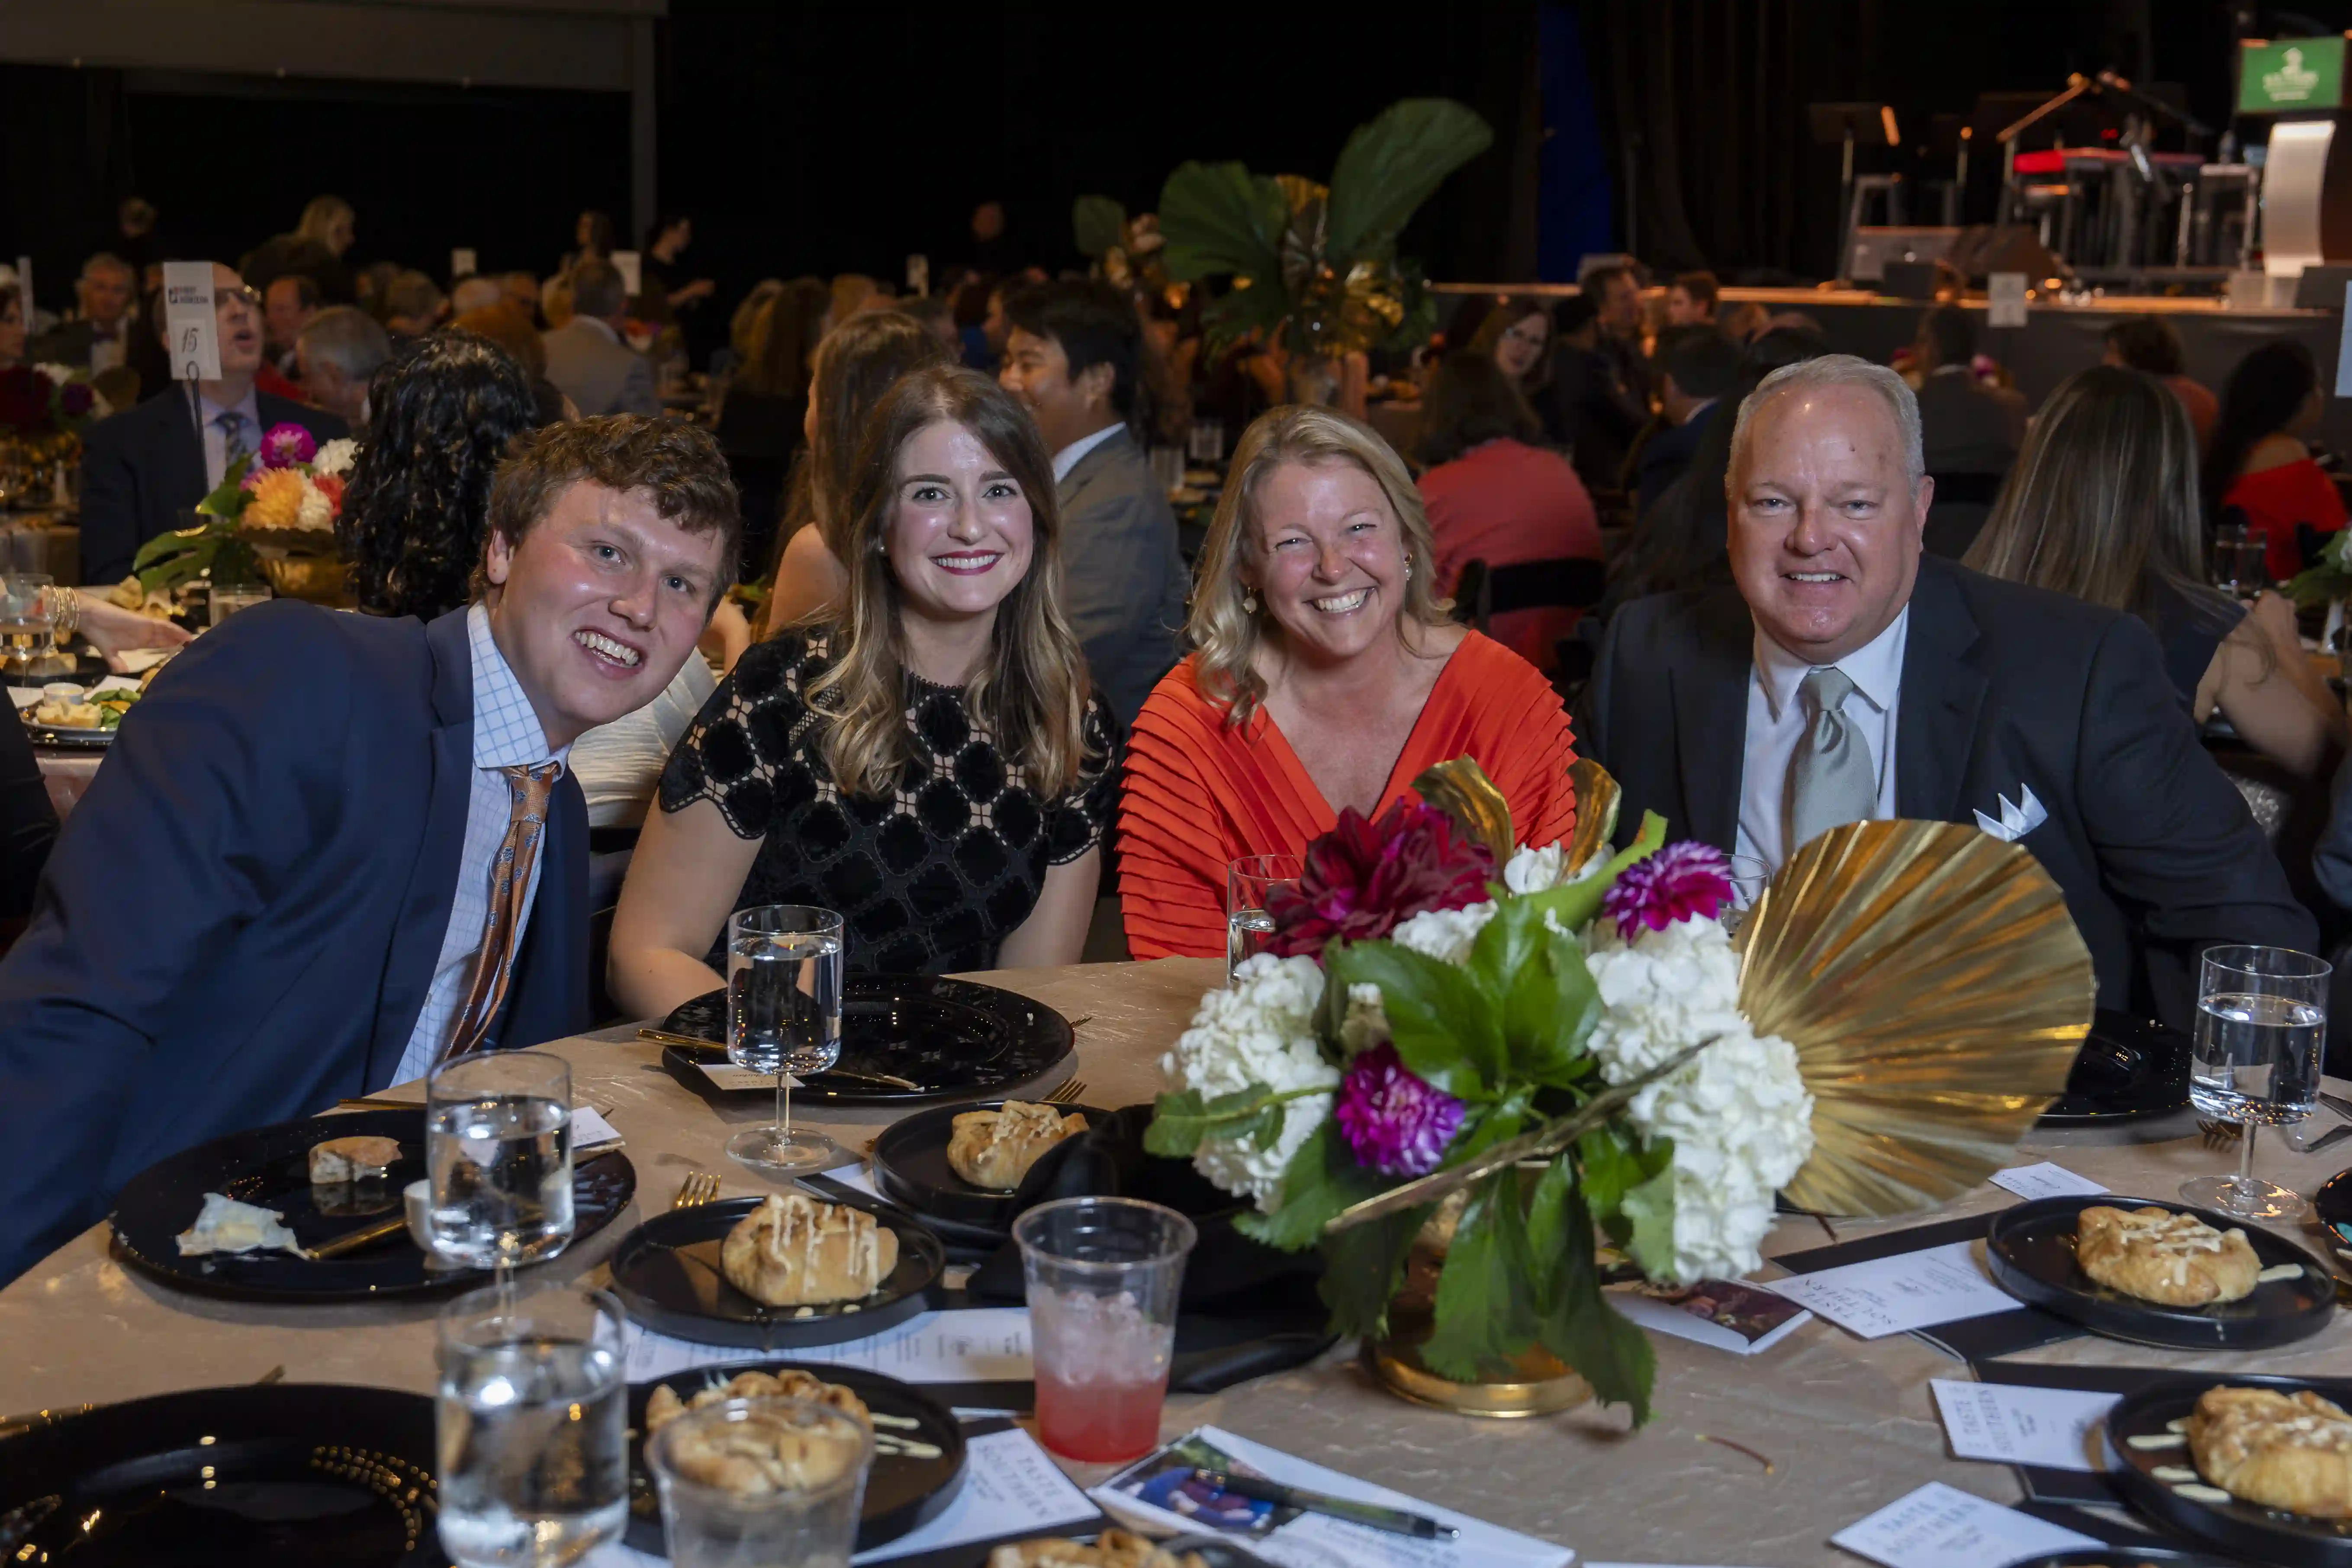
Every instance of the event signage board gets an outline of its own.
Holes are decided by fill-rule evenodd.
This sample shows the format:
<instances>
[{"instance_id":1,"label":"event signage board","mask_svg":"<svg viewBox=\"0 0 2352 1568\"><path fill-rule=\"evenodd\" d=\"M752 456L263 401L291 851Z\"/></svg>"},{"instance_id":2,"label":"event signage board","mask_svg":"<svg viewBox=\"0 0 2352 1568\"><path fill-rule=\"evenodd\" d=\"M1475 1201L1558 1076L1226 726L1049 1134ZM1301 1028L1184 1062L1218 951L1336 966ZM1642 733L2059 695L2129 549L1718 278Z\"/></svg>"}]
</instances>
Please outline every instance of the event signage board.
<instances>
[{"instance_id":1,"label":"event signage board","mask_svg":"<svg viewBox=\"0 0 2352 1568\"><path fill-rule=\"evenodd\" d=\"M2241 113L2269 113L2335 109L2344 106L2347 37L2337 36L2283 40L2247 40L2242 44L2237 110Z\"/></svg>"}]
</instances>

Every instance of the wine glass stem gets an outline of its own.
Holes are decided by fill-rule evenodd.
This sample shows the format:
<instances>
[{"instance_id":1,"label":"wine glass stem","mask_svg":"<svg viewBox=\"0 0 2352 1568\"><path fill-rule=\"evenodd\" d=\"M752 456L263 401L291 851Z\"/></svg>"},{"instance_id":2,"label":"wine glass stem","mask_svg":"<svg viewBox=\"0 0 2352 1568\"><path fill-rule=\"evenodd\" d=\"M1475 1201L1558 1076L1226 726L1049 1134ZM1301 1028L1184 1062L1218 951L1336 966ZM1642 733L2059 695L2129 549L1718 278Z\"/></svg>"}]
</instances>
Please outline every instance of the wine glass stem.
<instances>
[{"instance_id":1,"label":"wine glass stem","mask_svg":"<svg viewBox=\"0 0 2352 1568\"><path fill-rule=\"evenodd\" d=\"M782 1141L788 1142L791 1137L789 1074L784 1068L780 1067L777 1077L777 1122Z\"/></svg>"},{"instance_id":2,"label":"wine glass stem","mask_svg":"<svg viewBox=\"0 0 2352 1568\"><path fill-rule=\"evenodd\" d=\"M2249 1120L2243 1123L2240 1165L2234 1185L2242 1201L2251 1201L2255 1190L2252 1167L2255 1140L2261 1123Z\"/></svg>"}]
</instances>

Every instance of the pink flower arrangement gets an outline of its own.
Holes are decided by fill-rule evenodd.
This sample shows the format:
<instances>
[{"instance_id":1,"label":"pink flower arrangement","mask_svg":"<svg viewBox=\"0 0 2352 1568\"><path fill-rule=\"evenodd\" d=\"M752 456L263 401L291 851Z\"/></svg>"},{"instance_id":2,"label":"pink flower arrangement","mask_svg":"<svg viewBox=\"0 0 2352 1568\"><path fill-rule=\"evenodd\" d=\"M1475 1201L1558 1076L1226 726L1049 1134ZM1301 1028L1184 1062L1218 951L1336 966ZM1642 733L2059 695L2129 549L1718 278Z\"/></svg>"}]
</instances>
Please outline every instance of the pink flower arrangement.
<instances>
[{"instance_id":1,"label":"pink flower arrangement","mask_svg":"<svg viewBox=\"0 0 2352 1568\"><path fill-rule=\"evenodd\" d=\"M1334 829L1308 847L1297 888L1275 889L1267 909L1277 927L1267 949L1279 956L1318 956L1331 937L1357 942L1382 938L1409 917L1427 911L1457 910L1486 900L1496 869L1490 850L1459 833L1451 816L1423 804L1400 801L1373 823L1351 807L1342 812Z\"/></svg>"},{"instance_id":2,"label":"pink flower arrangement","mask_svg":"<svg viewBox=\"0 0 2352 1568\"><path fill-rule=\"evenodd\" d=\"M1404 1067L1392 1044L1385 1042L1358 1055L1340 1081L1332 1113L1340 1133L1360 1163L1389 1176L1421 1176L1437 1169L1465 1115L1464 1101L1433 1087Z\"/></svg>"},{"instance_id":3,"label":"pink flower arrangement","mask_svg":"<svg viewBox=\"0 0 2352 1568\"><path fill-rule=\"evenodd\" d=\"M317 442L308 430L297 424L287 422L273 426L263 437L257 454L257 466L271 468L286 468L310 462L318 452Z\"/></svg>"},{"instance_id":4,"label":"pink flower arrangement","mask_svg":"<svg viewBox=\"0 0 2352 1568\"><path fill-rule=\"evenodd\" d=\"M1725 857L1712 846L1686 839L1670 844L1622 869L1602 898L1601 914L1615 921L1620 937L1630 942L1641 931L1662 931L1676 921L1694 917L1713 920L1732 900L1732 887Z\"/></svg>"}]
</instances>

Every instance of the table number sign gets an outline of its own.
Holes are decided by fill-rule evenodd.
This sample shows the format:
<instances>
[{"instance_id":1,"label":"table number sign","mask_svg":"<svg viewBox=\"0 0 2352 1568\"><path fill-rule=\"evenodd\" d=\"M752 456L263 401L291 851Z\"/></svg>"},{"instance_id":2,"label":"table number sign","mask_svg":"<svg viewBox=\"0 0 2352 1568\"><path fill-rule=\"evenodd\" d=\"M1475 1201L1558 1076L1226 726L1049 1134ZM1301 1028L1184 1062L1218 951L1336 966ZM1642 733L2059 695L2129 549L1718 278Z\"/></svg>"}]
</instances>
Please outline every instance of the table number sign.
<instances>
[{"instance_id":1,"label":"table number sign","mask_svg":"<svg viewBox=\"0 0 2352 1568\"><path fill-rule=\"evenodd\" d=\"M478 273L477 250L471 247L452 247L450 263L450 275L453 281Z\"/></svg>"},{"instance_id":2,"label":"table number sign","mask_svg":"<svg viewBox=\"0 0 2352 1568\"><path fill-rule=\"evenodd\" d=\"M616 250L611 254L610 260L621 276L626 292L633 298L642 292L642 276L641 253L632 250L624 251Z\"/></svg>"},{"instance_id":3,"label":"table number sign","mask_svg":"<svg viewBox=\"0 0 2352 1568\"><path fill-rule=\"evenodd\" d=\"M218 380L221 375L218 332L211 262L164 262L163 266L166 332L173 378L181 381Z\"/></svg>"},{"instance_id":4,"label":"table number sign","mask_svg":"<svg viewBox=\"0 0 2352 1568\"><path fill-rule=\"evenodd\" d=\"M2027 323L2026 277L2022 272L1997 272L1988 276L1988 328L2023 328Z\"/></svg>"}]
</instances>

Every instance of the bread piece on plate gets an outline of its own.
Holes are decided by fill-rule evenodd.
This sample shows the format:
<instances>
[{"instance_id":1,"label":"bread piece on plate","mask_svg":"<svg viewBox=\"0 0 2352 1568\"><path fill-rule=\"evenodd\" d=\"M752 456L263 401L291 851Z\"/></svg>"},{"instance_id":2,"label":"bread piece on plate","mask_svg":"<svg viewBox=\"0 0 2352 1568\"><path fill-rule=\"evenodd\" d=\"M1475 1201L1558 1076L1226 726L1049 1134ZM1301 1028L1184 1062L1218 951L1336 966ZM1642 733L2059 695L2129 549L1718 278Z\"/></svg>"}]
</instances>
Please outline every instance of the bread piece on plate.
<instances>
[{"instance_id":1,"label":"bread piece on plate","mask_svg":"<svg viewBox=\"0 0 2352 1568\"><path fill-rule=\"evenodd\" d=\"M1088 1124L1082 1114L1063 1115L1055 1106L1008 1100L1000 1110L981 1110L955 1115L947 1156L951 1169L961 1179L975 1186L1003 1193L1015 1190L1042 1154L1064 1141L1087 1131Z\"/></svg>"},{"instance_id":2,"label":"bread piece on plate","mask_svg":"<svg viewBox=\"0 0 2352 1568\"><path fill-rule=\"evenodd\" d=\"M190 1228L174 1238L182 1257L223 1253L236 1254L270 1249L284 1250L300 1258L308 1256L277 1211L238 1202L218 1193L206 1193L198 1216Z\"/></svg>"},{"instance_id":3,"label":"bread piece on plate","mask_svg":"<svg viewBox=\"0 0 2352 1568\"><path fill-rule=\"evenodd\" d=\"M2190 1417L2188 1436L2197 1471L2209 1481L2243 1501L2310 1518L2352 1519L2352 1415L2314 1392L2224 1386L2207 1389Z\"/></svg>"},{"instance_id":4,"label":"bread piece on plate","mask_svg":"<svg viewBox=\"0 0 2352 1568\"><path fill-rule=\"evenodd\" d=\"M2254 1290L2262 1266L2242 1229L2220 1231L2192 1215L2150 1206L2127 1211L2106 1205L2092 1205L2078 1215L2075 1249L2078 1265L2090 1279L2137 1299L2168 1306L2195 1307L2241 1300Z\"/></svg>"},{"instance_id":5,"label":"bread piece on plate","mask_svg":"<svg viewBox=\"0 0 2352 1568\"><path fill-rule=\"evenodd\" d=\"M860 1299L872 1293L897 1267L898 1237L862 1209L816 1201L800 1193L770 1195L730 1231L720 1247L724 1277L740 1291L767 1306L822 1305Z\"/></svg>"},{"instance_id":6,"label":"bread piece on plate","mask_svg":"<svg viewBox=\"0 0 2352 1568\"><path fill-rule=\"evenodd\" d=\"M860 1461L862 1445L832 1428L803 1426L767 1412L754 1410L743 1419L685 1428L674 1435L668 1456L677 1473L699 1484L745 1497L821 1489L836 1482Z\"/></svg>"},{"instance_id":7,"label":"bread piece on plate","mask_svg":"<svg viewBox=\"0 0 2352 1568\"><path fill-rule=\"evenodd\" d=\"M738 1373L724 1384L708 1386L684 1401L667 1384L656 1386L648 1400L646 1419L647 1432L656 1432L684 1413L731 1399L777 1397L812 1400L845 1413L870 1426L873 1421L866 1405L854 1391L843 1385L832 1384L799 1368L788 1368L774 1373L753 1370Z\"/></svg>"},{"instance_id":8,"label":"bread piece on plate","mask_svg":"<svg viewBox=\"0 0 2352 1568\"><path fill-rule=\"evenodd\" d=\"M312 1146L309 1152L309 1178L315 1186L383 1178L401 1156L398 1141L382 1136L348 1136L328 1140Z\"/></svg>"}]
</instances>

